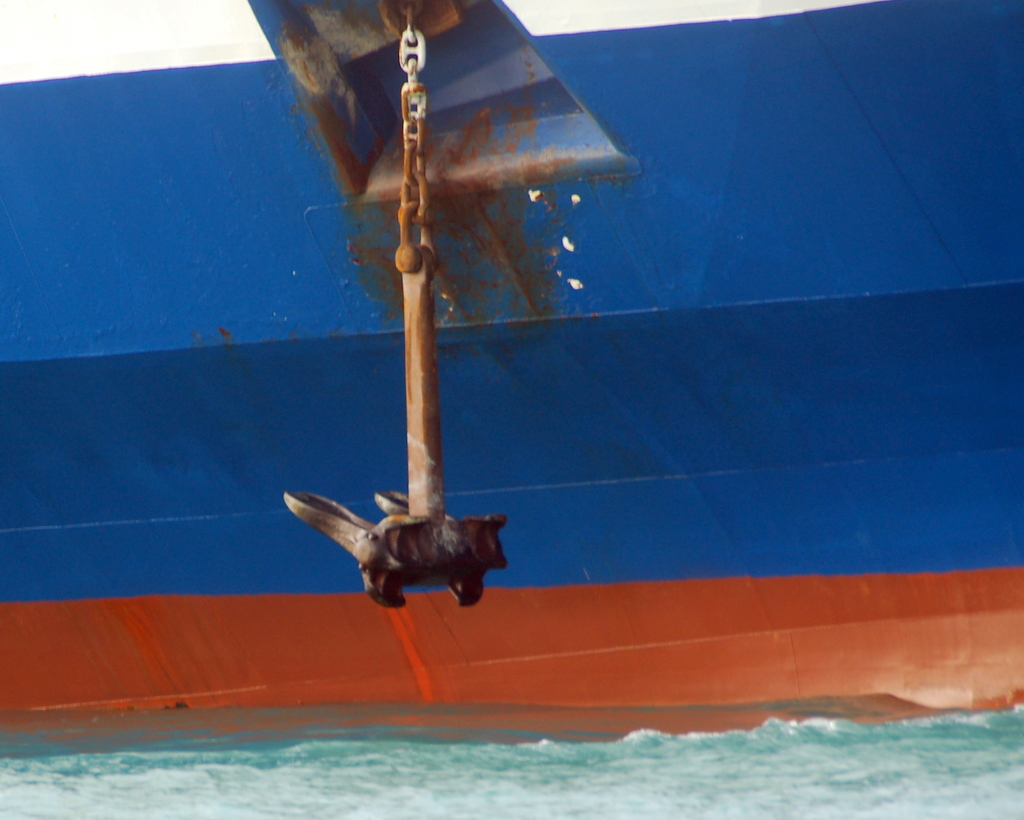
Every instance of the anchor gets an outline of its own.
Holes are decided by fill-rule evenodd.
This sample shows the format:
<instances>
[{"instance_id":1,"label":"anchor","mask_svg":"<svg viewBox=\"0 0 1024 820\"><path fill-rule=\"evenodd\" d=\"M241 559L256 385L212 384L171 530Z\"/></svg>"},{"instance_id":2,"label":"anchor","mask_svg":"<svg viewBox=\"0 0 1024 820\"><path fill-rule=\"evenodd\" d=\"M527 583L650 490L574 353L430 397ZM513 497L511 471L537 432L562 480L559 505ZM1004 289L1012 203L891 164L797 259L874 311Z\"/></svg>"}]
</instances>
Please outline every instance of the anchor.
<instances>
[{"instance_id":1,"label":"anchor","mask_svg":"<svg viewBox=\"0 0 1024 820\"><path fill-rule=\"evenodd\" d=\"M295 515L345 548L358 562L368 595L385 608L405 605L404 586L448 586L462 607L477 604L483 593L483 578L488 569L503 569L508 565L497 534L507 517L499 514L454 519L445 512L433 278L437 262L431 235L425 147L426 89L417 76L426 63L426 40L414 24L421 0L402 5L407 25L400 39L399 60L408 77L402 88L404 171L398 214L400 240L395 259L403 282L409 495L398 492L379 492L373 497L386 517L375 525L332 500L308 492L284 492L285 503ZM419 243L414 245L411 236L413 223L419 227Z\"/></svg>"}]
</instances>

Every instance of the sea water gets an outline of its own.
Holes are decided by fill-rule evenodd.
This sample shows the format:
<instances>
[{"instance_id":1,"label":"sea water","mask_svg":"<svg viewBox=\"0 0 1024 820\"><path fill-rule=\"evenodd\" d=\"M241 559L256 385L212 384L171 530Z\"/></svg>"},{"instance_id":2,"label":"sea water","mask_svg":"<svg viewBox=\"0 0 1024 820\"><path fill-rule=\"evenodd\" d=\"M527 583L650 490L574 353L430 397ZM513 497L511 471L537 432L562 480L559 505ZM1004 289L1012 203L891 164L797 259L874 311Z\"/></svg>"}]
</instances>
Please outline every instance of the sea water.
<instances>
[{"instance_id":1,"label":"sea water","mask_svg":"<svg viewBox=\"0 0 1024 820\"><path fill-rule=\"evenodd\" d=\"M546 738L543 731L474 734L370 723L332 727L329 713L291 728L278 716L276 724L257 712L234 714L232 730L207 731L201 722L127 725L118 730L86 724L0 727L0 818L168 818L602 818L970 818L1024 818L1024 711L1009 711L935 715L871 725L836 719L770 720L750 730L669 734L639 728L622 737L593 740Z\"/></svg>"}]
</instances>

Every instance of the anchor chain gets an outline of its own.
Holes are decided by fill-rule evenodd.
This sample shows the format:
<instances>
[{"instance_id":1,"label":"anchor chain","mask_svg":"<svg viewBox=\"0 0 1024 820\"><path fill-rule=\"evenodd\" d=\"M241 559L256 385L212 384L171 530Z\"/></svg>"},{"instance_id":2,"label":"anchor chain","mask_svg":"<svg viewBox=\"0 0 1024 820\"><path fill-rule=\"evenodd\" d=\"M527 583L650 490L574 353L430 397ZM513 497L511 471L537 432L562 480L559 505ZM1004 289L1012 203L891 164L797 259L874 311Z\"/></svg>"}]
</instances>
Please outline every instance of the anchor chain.
<instances>
[{"instance_id":1,"label":"anchor chain","mask_svg":"<svg viewBox=\"0 0 1024 820\"><path fill-rule=\"evenodd\" d=\"M403 172L398 211L399 242L394 261L403 281L409 494L389 492L375 494L375 502L387 516L376 525L331 500L309 493L285 493L285 503L296 516L345 547L358 561L368 595L384 607L404 606L403 586L446 584L463 607L475 604L483 594L483 576L489 570L508 566L497 534L507 518L499 514L454 519L445 512L433 281L437 261L431 234L430 196L426 167L426 140L427 88L418 78L426 63L426 39L415 22L425 0L406 0L402 8L407 25L399 40L399 63L407 78L401 89ZM418 242L412 242L413 225L418 226Z\"/></svg>"},{"instance_id":2,"label":"anchor chain","mask_svg":"<svg viewBox=\"0 0 1024 820\"><path fill-rule=\"evenodd\" d=\"M416 5L408 2L404 7L407 25L399 43L399 64L408 77L401 90L403 153L403 175L398 213L399 243L395 256L396 268L402 273L406 356L406 386L409 475L409 508L411 514L430 518L434 525L442 526L445 516L433 292L435 259L429 220L429 187L426 174L426 134L427 88L419 79L419 71L426 66L426 39L415 26ZM419 228L419 243L413 246L411 237L413 223Z\"/></svg>"},{"instance_id":3,"label":"anchor chain","mask_svg":"<svg viewBox=\"0 0 1024 820\"><path fill-rule=\"evenodd\" d=\"M419 81L418 74L426 65L426 40L424 34L414 26L416 9L416 3L407 3L405 7L407 26L400 39L399 64L408 77L401 90L402 131L403 137L403 175L400 192L399 221L400 240L395 259L398 270L403 273L412 273L419 270L423 262L423 247L433 254L428 214L429 204L429 186L426 174L426 119L428 103L427 87ZM420 227L419 243L413 245L411 238L413 223Z\"/></svg>"}]
</instances>

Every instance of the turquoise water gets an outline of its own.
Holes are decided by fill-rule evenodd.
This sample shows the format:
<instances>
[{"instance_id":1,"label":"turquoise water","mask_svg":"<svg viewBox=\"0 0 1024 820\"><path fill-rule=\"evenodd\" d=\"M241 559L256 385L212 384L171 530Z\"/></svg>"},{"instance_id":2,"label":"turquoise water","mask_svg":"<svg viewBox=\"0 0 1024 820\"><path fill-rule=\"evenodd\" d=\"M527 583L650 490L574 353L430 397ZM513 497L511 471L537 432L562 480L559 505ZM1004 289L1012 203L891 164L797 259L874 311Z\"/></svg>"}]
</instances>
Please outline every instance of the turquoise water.
<instances>
[{"instance_id":1,"label":"turquoise water","mask_svg":"<svg viewBox=\"0 0 1024 820\"><path fill-rule=\"evenodd\" d=\"M279 713L238 712L215 730L193 715L185 722L173 715L156 721L22 725L0 730L0 818L414 818L483 816L496 818L631 817L735 818L1024 818L1024 711L937 715L868 726L837 719L771 720L751 730L673 735L638 729L621 738L586 741L544 738L542 729L525 732L448 733L423 727L347 723L333 728L327 713L317 713L291 728Z\"/></svg>"}]
</instances>

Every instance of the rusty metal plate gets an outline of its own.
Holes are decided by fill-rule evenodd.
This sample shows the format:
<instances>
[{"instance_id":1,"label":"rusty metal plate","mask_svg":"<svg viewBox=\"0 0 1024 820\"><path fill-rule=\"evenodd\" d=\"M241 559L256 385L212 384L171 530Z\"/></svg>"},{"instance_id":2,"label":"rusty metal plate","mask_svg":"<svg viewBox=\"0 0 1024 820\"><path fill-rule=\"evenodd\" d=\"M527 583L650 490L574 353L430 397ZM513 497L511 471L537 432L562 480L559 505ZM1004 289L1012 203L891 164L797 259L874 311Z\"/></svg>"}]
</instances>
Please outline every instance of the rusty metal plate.
<instances>
[{"instance_id":1,"label":"rusty metal plate","mask_svg":"<svg viewBox=\"0 0 1024 820\"><path fill-rule=\"evenodd\" d=\"M435 36L456 26L462 19L462 8L453 0L415 0L417 27L428 37ZM406 17L404 8L408 0L382 0L379 4L381 16L387 28L397 37L406 27Z\"/></svg>"}]
</instances>

